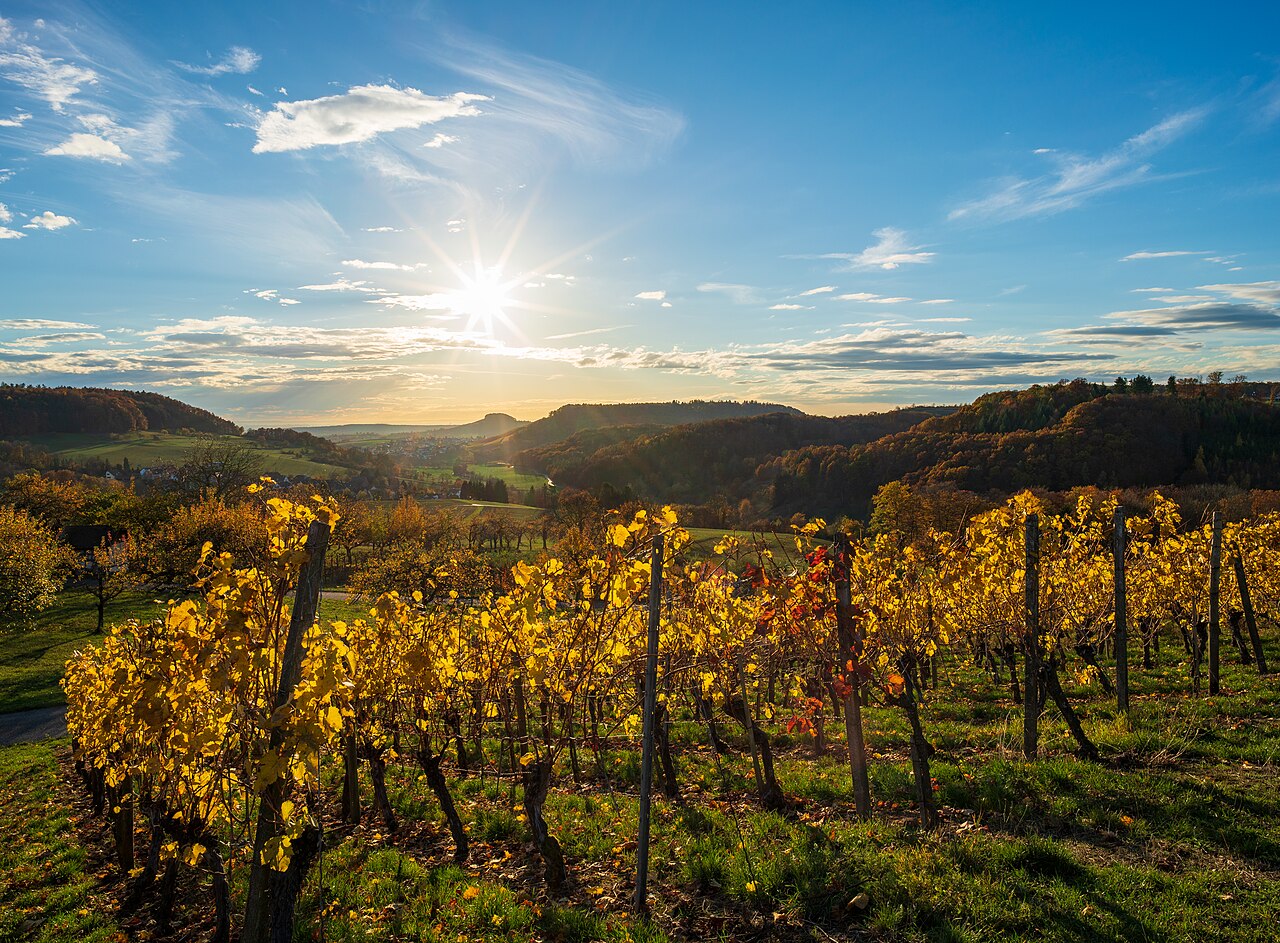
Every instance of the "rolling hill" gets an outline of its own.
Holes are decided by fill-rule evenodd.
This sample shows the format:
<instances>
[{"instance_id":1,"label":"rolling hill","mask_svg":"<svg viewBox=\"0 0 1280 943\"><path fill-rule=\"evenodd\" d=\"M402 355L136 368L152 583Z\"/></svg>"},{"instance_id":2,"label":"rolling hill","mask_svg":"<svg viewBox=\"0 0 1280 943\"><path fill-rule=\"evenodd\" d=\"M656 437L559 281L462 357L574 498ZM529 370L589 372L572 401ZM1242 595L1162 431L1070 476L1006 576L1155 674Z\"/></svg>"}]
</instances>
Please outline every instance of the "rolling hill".
<instances>
[{"instance_id":1,"label":"rolling hill","mask_svg":"<svg viewBox=\"0 0 1280 943\"><path fill-rule=\"evenodd\" d=\"M1030 487L1061 491L1084 485L1114 488L1210 483L1269 489L1280 488L1280 409L1266 401L1264 390L1201 387L1197 392L1134 394L1083 381L989 394L947 416L930 419L912 428L860 445L812 445L781 454L761 468L761 484L771 483L774 510L864 515L877 488L899 478L912 485L953 488L982 493L1007 493Z\"/></svg>"},{"instance_id":2,"label":"rolling hill","mask_svg":"<svg viewBox=\"0 0 1280 943\"><path fill-rule=\"evenodd\" d=\"M861 444L910 428L921 422L951 412L951 407L915 407L887 412L829 418L793 412L775 412L754 416L712 420L664 428L626 426L582 431L561 442L519 453L514 464L544 472L560 486L598 489L605 486L651 500L701 504L717 497L735 501L755 490L756 467L777 455L805 446Z\"/></svg>"},{"instance_id":3,"label":"rolling hill","mask_svg":"<svg viewBox=\"0 0 1280 943\"><path fill-rule=\"evenodd\" d=\"M660 403L604 404L573 404L560 407L544 418L475 446L474 452L478 460L514 462L519 453L553 444L585 430L624 426L649 426L664 427L720 419L736 418L774 413L802 414L792 407L757 402L707 401L671 402Z\"/></svg>"},{"instance_id":4,"label":"rolling hill","mask_svg":"<svg viewBox=\"0 0 1280 943\"><path fill-rule=\"evenodd\" d=\"M0 437L4 438L81 433L100 434L145 432L198 433L228 435L238 435L242 430L233 423L214 414L171 398L150 392L94 388L48 387L0 384Z\"/></svg>"},{"instance_id":5,"label":"rolling hill","mask_svg":"<svg viewBox=\"0 0 1280 943\"><path fill-rule=\"evenodd\" d=\"M482 419L466 424L450 425L381 424L377 423L322 426L298 426L298 430L326 438L332 441L356 444L370 440L384 440L414 436L429 436L472 439L484 439L502 435L529 424L504 413L489 413Z\"/></svg>"}]
</instances>

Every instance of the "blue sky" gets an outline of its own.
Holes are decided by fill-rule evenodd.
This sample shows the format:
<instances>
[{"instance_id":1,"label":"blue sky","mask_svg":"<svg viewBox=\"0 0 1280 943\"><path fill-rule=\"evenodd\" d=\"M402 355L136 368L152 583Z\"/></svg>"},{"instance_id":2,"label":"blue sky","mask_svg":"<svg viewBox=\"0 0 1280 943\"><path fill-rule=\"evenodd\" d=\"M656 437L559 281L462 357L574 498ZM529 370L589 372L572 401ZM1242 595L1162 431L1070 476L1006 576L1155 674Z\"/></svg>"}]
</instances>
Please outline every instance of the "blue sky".
<instances>
[{"instance_id":1,"label":"blue sky","mask_svg":"<svg viewBox=\"0 0 1280 943\"><path fill-rule=\"evenodd\" d=\"M1280 378L1280 9L1274 4L589 4L561 3L2 4L0 9L0 379L157 390L248 423L466 420L494 410L532 419L563 403L755 397L833 415L913 402L965 402L983 391L1072 378L1208 373Z\"/></svg>"}]
</instances>

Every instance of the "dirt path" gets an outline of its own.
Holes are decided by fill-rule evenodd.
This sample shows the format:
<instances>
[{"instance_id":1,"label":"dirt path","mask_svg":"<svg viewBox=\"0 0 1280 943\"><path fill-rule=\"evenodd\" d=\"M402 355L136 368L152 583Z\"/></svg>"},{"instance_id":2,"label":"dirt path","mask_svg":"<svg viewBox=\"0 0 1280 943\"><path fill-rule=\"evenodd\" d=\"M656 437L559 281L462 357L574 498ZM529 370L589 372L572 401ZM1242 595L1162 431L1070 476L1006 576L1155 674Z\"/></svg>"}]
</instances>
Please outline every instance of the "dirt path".
<instances>
[{"instance_id":1,"label":"dirt path","mask_svg":"<svg viewBox=\"0 0 1280 943\"><path fill-rule=\"evenodd\" d=\"M0 747L64 736L66 732L65 707L58 706L4 714L0 714Z\"/></svg>"}]
</instances>

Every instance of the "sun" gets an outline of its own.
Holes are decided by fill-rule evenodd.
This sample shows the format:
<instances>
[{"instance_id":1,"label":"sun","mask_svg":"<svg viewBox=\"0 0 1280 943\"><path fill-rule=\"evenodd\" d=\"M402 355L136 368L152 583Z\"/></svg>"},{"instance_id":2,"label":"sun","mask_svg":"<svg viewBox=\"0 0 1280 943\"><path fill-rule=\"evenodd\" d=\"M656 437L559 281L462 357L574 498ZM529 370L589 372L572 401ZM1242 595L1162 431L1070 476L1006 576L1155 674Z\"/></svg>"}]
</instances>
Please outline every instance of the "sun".
<instances>
[{"instance_id":1,"label":"sun","mask_svg":"<svg viewBox=\"0 0 1280 943\"><path fill-rule=\"evenodd\" d=\"M480 330L487 334L492 334L496 325L509 325L506 311L513 303L510 293L513 283L503 280L501 269L477 267L473 276L460 273L461 287L451 292L454 311L467 317L467 330Z\"/></svg>"}]
</instances>

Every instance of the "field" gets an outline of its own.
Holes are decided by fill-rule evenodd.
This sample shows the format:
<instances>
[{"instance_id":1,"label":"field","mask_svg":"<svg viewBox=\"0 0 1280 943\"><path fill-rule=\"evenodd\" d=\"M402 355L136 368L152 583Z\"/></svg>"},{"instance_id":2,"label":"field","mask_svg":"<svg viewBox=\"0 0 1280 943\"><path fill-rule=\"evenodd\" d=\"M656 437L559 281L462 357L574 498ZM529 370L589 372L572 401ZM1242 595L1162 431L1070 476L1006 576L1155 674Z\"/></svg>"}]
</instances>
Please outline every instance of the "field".
<instances>
[{"instance_id":1,"label":"field","mask_svg":"<svg viewBox=\"0 0 1280 943\"><path fill-rule=\"evenodd\" d=\"M127 458L132 467L139 468L168 464L181 464L193 449L210 441L234 443L255 449L260 454L264 470L290 475L306 475L319 478L346 478L350 473L349 469L315 462L291 450L265 448L250 440L232 436L190 436L159 432L138 432L112 435L63 434L28 437L24 440L66 459L80 461L99 460L112 464L119 464Z\"/></svg>"},{"instance_id":2,"label":"field","mask_svg":"<svg viewBox=\"0 0 1280 943\"><path fill-rule=\"evenodd\" d=\"M898 711L873 708L867 716L877 814L865 825L852 814L848 769L839 749L815 762L802 738L779 737L778 776L792 803L784 812L763 811L751 798L750 756L737 741L735 754L717 762L692 723L675 725L681 798L655 802L652 924L625 915L634 859L637 772L632 753L605 751L578 787L563 773L548 802L548 816L572 865L571 886L563 897L547 897L518 818L512 780L481 776L459 777L456 791L474 843L470 866L452 865L442 818L412 765L392 764L388 786L402 827L392 834L371 819L354 829L326 822L332 848L302 894L300 939L353 940L444 939L593 939L1162 940L1181 942L1272 940L1280 899L1280 802L1275 786L1280 760L1280 686L1228 665L1224 696L1194 701L1185 695L1186 673L1171 660L1139 685L1132 732L1096 691L1083 690L1088 728L1106 754L1101 764L1077 760L1061 723L1047 723L1044 758L1027 764L1016 751L1020 731L1016 707L960 665L946 665L940 690L924 705L944 819L941 832L928 837L913 825L905 725ZM50 744L0 749L0 791L6 812L0 821L1 939L113 939L112 905L124 887L105 858L105 834L71 784L66 746ZM174 916L180 939L197 939L207 922L206 894L192 884ZM123 924L132 939L155 928L144 913Z\"/></svg>"},{"instance_id":3,"label":"field","mask_svg":"<svg viewBox=\"0 0 1280 943\"><path fill-rule=\"evenodd\" d=\"M387 781L401 827L392 834L370 816L357 828L327 820L330 849L303 891L298 939L365 940L543 939L548 940L844 940L926 941L1047 940L1271 941L1280 902L1280 678L1224 663L1222 696L1193 699L1181 653L1167 650L1153 671L1136 674L1132 728L1095 687L1068 686L1104 756L1099 764L1077 759L1057 714L1045 715L1042 759L1028 763L1019 756L1020 712L1003 691L961 662L944 662L939 688L927 696L922 715L932 742L942 829L930 836L914 825L907 728L900 711L876 706L866 712L875 812L869 824L855 818L842 748L814 761L807 738L777 732L778 776L790 805L766 812L753 797L750 753L737 738L733 754L718 761L706 746L702 728L685 718L673 725L680 797L655 800L652 923L626 915L634 864L637 766L633 750L604 747L576 786L561 768L546 811L571 867L567 892L551 898L542 887L538 860L525 841L514 779L449 773L474 845L469 865L454 866L444 821L413 763L392 762ZM0 749L0 874L0 939L111 940L118 927L140 940L156 929L147 912L117 924L112 911L125 886L106 856L105 828L88 814L62 743ZM60 653L92 641L82 601L74 598L46 616L36 633L7 639L0 674L4 710L48 702ZM197 939L207 929L208 909L197 873L174 915L179 939ZM118 605L113 618L155 612L145 598ZM351 618L359 608L324 602L325 617ZM1280 646L1268 639L1269 658L1280 663Z\"/></svg>"}]
</instances>

